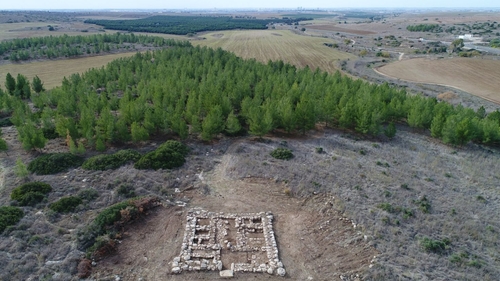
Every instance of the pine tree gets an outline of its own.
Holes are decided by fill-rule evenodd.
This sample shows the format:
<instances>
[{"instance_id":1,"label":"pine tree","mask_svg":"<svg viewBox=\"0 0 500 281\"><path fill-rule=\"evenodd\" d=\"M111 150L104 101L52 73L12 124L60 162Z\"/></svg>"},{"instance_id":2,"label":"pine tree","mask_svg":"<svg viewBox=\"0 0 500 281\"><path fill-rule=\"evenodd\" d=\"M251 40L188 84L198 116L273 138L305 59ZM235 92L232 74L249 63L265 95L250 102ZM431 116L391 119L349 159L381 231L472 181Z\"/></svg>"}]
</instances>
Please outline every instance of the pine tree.
<instances>
[{"instance_id":1,"label":"pine tree","mask_svg":"<svg viewBox=\"0 0 500 281\"><path fill-rule=\"evenodd\" d=\"M231 111L226 120L225 127L225 131L230 135L234 135L240 132L242 127L238 119L234 113L234 111Z\"/></svg>"},{"instance_id":2,"label":"pine tree","mask_svg":"<svg viewBox=\"0 0 500 281\"><path fill-rule=\"evenodd\" d=\"M135 122L134 121L131 125L131 133L132 141L134 142L138 142L147 140L149 137L148 131L141 125L139 123Z\"/></svg>"},{"instance_id":3,"label":"pine tree","mask_svg":"<svg viewBox=\"0 0 500 281\"><path fill-rule=\"evenodd\" d=\"M209 113L205 118L202 123L202 129L201 136L203 140L211 140L214 136L223 131L224 127L224 121L222 113L222 109L220 105L216 105L211 109Z\"/></svg>"},{"instance_id":4,"label":"pine tree","mask_svg":"<svg viewBox=\"0 0 500 281\"><path fill-rule=\"evenodd\" d=\"M386 128L384 131L384 133L387 137L391 139L395 137L396 133L396 127L394 123L392 121Z\"/></svg>"},{"instance_id":5,"label":"pine tree","mask_svg":"<svg viewBox=\"0 0 500 281\"><path fill-rule=\"evenodd\" d=\"M8 149L7 143L6 142L2 137L2 131L0 127L0 151L7 151Z\"/></svg>"},{"instance_id":6,"label":"pine tree","mask_svg":"<svg viewBox=\"0 0 500 281\"><path fill-rule=\"evenodd\" d=\"M14 169L14 171L17 177L24 179L25 178L29 175L29 172L26 166L20 158L17 158Z\"/></svg>"},{"instance_id":7,"label":"pine tree","mask_svg":"<svg viewBox=\"0 0 500 281\"><path fill-rule=\"evenodd\" d=\"M77 154L83 155L84 153L85 155L85 151L86 151L82 141L79 141L78 144L77 150Z\"/></svg>"},{"instance_id":8,"label":"pine tree","mask_svg":"<svg viewBox=\"0 0 500 281\"><path fill-rule=\"evenodd\" d=\"M32 81L32 87L34 92L38 94L39 93L45 90L43 86L43 84L41 80L38 76L35 76Z\"/></svg>"},{"instance_id":9,"label":"pine tree","mask_svg":"<svg viewBox=\"0 0 500 281\"><path fill-rule=\"evenodd\" d=\"M16 88L16 81L14 77L9 73L7 73L6 77L5 86L9 94L14 95L14 92Z\"/></svg>"}]
</instances>

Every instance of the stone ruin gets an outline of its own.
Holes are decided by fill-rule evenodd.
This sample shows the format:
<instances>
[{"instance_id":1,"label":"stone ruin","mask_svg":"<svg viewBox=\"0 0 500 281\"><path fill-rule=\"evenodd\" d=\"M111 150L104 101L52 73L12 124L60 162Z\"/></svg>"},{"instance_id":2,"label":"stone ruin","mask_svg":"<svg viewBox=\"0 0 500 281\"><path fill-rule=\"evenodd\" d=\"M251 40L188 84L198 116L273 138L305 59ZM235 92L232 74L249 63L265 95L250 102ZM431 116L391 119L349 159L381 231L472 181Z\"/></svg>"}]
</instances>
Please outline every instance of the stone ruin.
<instances>
[{"instance_id":1,"label":"stone ruin","mask_svg":"<svg viewBox=\"0 0 500 281\"><path fill-rule=\"evenodd\" d=\"M272 213L217 213L200 210L190 210L187 215L187 221L180 255L174 258L172 265L172 273L178 274L184 271L219 271L221 277L233 277L233 272L260 272L284 276L286 272L282 263L279 259L278 250L272 226L273 218Z\"/></svg>"}]
</instances>

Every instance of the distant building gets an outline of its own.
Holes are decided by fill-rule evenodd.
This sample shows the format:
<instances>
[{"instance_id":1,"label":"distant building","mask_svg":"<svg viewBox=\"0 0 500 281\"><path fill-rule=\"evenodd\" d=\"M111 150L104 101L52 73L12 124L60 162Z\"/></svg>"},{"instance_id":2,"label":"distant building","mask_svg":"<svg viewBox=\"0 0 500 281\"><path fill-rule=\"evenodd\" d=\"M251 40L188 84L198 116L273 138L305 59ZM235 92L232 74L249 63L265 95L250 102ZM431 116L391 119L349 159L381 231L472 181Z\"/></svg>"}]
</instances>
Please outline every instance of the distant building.
<instances>
[{"instance_id":1,"label":"distant building","mask_svg":"<svg viewBox=\"0 0 500 281\"><path fill-rule=\"evenodd\" d=\"M458 39L459 37L459 39L468 40L472 40L473 38L473 34L465 34L463 35L459 35Z\"/></svg>"}]
</instances>

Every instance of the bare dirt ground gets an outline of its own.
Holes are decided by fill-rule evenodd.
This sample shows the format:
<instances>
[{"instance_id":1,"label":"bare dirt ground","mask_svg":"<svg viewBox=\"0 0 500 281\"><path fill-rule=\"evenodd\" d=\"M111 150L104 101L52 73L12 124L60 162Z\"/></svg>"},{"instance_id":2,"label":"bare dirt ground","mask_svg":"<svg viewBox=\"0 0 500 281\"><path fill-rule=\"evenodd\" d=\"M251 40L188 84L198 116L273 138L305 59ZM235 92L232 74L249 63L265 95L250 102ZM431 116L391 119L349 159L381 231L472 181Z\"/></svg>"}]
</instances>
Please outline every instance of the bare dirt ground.
<instances>
[{"instance_id":1,"label":"bare dirt ground","mask_svg":"<svg viewBox=\"0 0 500 281\"><path fill-rule=\"evenodd\" d=\"M236 144L231 146L214 171L201 175L203 184L208 185L206 194L197 189L187 189L179 195L190 201L186 207L172 207L162 208L126 233L128 237L120 247L117 254L99 263L95 277L116 275L124 277L124 280L136 280L140 278L147 280L177 280L214 279L218 278L218 273L185 273L178 275L170 275L169 271L171 262L175 256L179 255L185 224L186 209L194 207L217 212L250 212L271 211L275 216L274 226L281 258L288 272L287 276L289 280L324 280L325 276L338 277L342 275L347 277L361 275L366 270L377 251L364 240L362 233L353 228L351 221L343 217L341 213L333 208L334 197L325 193L305 198L295 198L284 194L285 184L277 182L273 179L249 177L241 179L230 177L235 161L234 151L240 147ZM247 280L282 280L282 277L259 273L236 273L236 279Z\"/></svg>"}]
</instances>

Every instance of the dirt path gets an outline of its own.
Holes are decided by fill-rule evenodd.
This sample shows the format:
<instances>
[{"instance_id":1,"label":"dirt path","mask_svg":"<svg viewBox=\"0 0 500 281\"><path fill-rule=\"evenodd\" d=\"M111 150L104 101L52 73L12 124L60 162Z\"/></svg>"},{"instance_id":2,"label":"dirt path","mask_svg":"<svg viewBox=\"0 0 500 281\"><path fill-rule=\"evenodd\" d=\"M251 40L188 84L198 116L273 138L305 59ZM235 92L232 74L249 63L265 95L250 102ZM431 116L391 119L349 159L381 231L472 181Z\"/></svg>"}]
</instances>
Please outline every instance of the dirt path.
<instances>
[{"instance_id":1,"label":"dirt path","mask_svg":"<svg viewBox=\"0 0 500 281\"><path fill-rule=\"evenodd\" d=\"M287 271L288 280L325 280L325 276L355 276L367 269L373 256L378 253L363 240L363 235L353 227L351 221L345 218L333 207L335 201L331 195L319 194L305 199L290 197L283 192L285 186L272 180L263 178L252 178L236 179L231 177L231 171L236 167L238 155L232 153L238 145L234 144L224 155L216 169L201 176L200 185L209 185L209 195L198 188L192 188L179 194L179 200L190 201L186 207L169 207L160 209L128 230L122 243L119 247L117 254L99 263L93 277L101 277L118 275L124 280L137 280L142 277L146 280L171 280L218 279L218 273L195 273L187 272L176 276L169 273L171 260L179 254L183 233L186 211L190 208L202 208L206 210L220 212L250 212L271 211L275 217L275 232L281 259ZM260 273L236 273L236 279L245 280L283 280L283 278Z\"/></svg>"}]
</instances>

